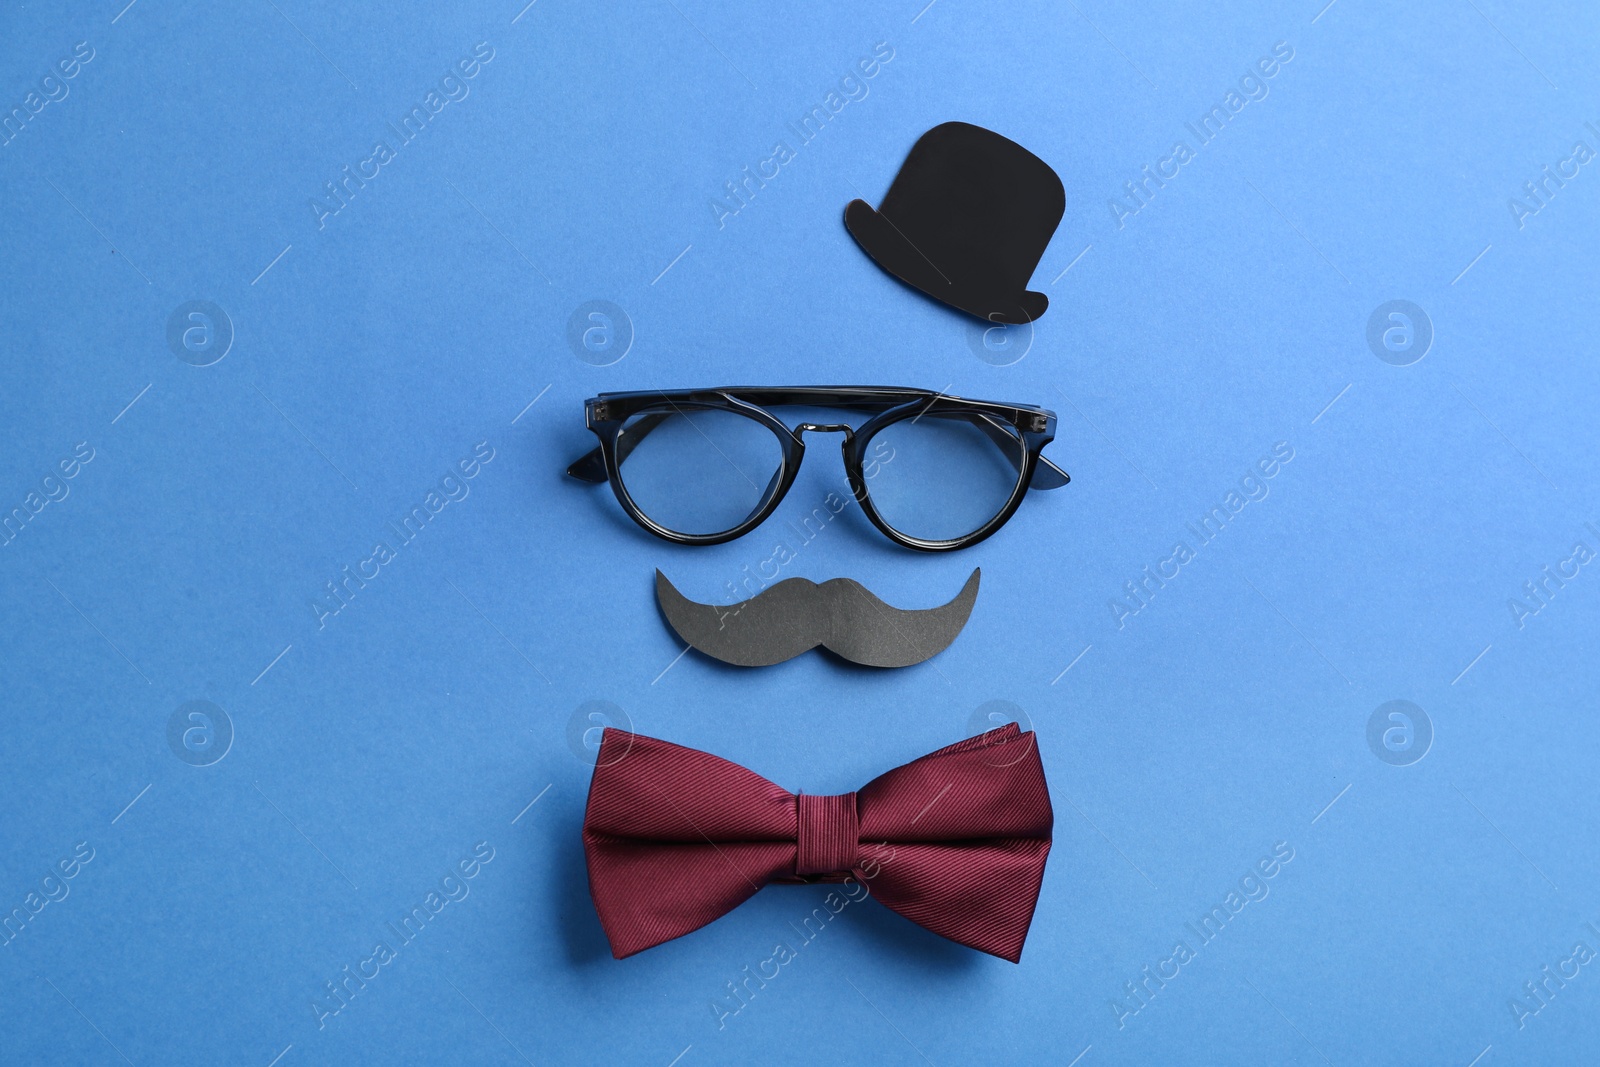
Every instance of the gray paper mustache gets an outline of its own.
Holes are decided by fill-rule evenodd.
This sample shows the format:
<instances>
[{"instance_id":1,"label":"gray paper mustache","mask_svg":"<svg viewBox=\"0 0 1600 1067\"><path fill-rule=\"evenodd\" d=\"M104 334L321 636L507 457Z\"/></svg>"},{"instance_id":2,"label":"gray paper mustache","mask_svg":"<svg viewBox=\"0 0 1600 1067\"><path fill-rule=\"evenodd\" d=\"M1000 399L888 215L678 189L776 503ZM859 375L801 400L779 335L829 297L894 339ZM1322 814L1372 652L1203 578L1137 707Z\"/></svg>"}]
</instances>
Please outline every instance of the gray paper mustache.
<instances>
[{"instance_id":1,"label":"gray paper mustache","mask_svg":"<svg viewBox=\"0 0 1600 1067\"><path fill-rule=\"evenodd\" d=\"M718 660L740 666L766 666L786 661L819 645L852 662L873 667L901 667L923 662L948 647L966 624L978 593L981 571L976 568L956 597L942 606L926 609L899 609L885 603L852 578L837 578L818 584L802 578L786 579L748 600L725 606L699 604L684 597L658 568L655 579L658 603L669 624L687 644Z\"/></svg>"}]
</instances>

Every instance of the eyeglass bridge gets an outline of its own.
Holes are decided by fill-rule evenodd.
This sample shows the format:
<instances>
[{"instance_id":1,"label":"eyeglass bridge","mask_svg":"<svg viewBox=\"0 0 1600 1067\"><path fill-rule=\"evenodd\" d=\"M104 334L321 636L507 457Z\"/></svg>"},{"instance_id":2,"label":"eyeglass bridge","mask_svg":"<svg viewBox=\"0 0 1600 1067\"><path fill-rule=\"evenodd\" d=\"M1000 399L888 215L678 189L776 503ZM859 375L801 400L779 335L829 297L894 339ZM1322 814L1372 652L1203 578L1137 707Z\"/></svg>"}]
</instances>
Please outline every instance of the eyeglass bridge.
<instances>
[{"instance_id":1,"label":"eyeglass bridge","mask_svg":"<svg viewBox=\"0 0 1600 1067\"><path fill-rule=\"evenodd\" d=\"M854 428L847 424L829 424L799 423L793 431L798 435L805 432L842 432L845 436L846 443L854 439Z\"/></svg>"}]
</instances>

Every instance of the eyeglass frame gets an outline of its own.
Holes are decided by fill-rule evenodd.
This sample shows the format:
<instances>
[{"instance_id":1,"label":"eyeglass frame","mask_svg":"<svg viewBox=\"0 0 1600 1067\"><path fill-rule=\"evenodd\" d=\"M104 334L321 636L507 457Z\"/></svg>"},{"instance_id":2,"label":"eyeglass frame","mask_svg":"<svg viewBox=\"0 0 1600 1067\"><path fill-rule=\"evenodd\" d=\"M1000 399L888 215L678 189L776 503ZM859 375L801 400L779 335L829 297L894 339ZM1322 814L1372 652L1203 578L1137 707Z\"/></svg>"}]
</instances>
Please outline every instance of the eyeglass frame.
<instances>
[{"instance_id":1,"label":"eyeglass frame","mask_svg":"<svg viewBox=\"0 0 1600 1067\"><path fill-rule=\"evenodd\" d=\"M675 544L705 546L725 543L750 533L772 515L796 480L806 450L802 435L807 432L842 432L841 454L852 493L873 525L896 544L920 551L946 551L969 547L988 538L1009 520L1030 488L1048 490L1068 484L1071 476L1040 453L1055 437L1056 413L1038 406L972 400L923 389L873 386L812 386L804 387L733 387L605 393L585 400L585 422L600 444L568 467L567 475L592 483L609 482L624 512L646 531ZM735 527L714 534L689 534L667 528L649 517L632 501L619 470L630 449L618 450L618 440L627 421L638 414L684 414L683 408L729 411L750 418L774 432L782 452L778 475L750 515ZM914 537L892 528L872 503L863 466L866 446L886 426L927 414L952 412L981 416L974 424L995 439L999 433L1023 445L1017 480L1006 503L982 527L957 539L929 539ZM862 425L800 423L792 427L766 409L770 406L834 407L877 412Z\"/></svg>"}]
</instances>

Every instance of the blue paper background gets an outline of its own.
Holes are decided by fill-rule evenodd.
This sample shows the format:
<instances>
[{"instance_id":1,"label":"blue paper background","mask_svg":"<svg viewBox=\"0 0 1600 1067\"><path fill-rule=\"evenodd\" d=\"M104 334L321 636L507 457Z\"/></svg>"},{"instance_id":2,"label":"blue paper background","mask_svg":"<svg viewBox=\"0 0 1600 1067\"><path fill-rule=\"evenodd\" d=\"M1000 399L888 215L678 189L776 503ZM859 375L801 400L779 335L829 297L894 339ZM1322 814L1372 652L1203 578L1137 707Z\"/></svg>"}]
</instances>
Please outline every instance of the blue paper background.
<instances>
[{"instance_id":1,"label":"blue paper background","mask_svg":"<svg viewBox=\"0 0 1600 1067\"><path fill-rule=\"evenodd\" d=\"M7 1063L753 1063L1553 1063L1594 1049L1600 973L1552 980L1579 942L1600 951L1594 784L1600 573L1548 580L1580 541L1597 551L1595 276L1600 163L1571 163L1575 141L1600 151L1593 7L1494 0L1126 5L1105 2L750 5L697 0L363 5L120 1L8 5L0 17L0 105L26 114L0 150L0 511L29 513L0 552L0 914L30 913L0 948L0 1059ZM897 383L1054 407L1069 488L1032 496L999 536L944 557L899 551L850 508L795 554L783 575L855 577L904 607L943 602L981 565L984 588L964 635L926 665L873 673L816 654L754 672L684 655L652 602L654 566L699 600L717 600L844 479L831 447L820 447L771 526L716 549L677 549L634 528L607 492L562 476L590 443L579 404L596 391L736 383ZM827 890L774 887L705 930L621 963L610 959L586 892L580 845L590 701L609 701L641 732L713 751L793 789L841 793L1014 707L1037 729L1057 810L1055 847L1020 967L943 942L870 902L848 907L735 1014L726 984L767 959ZM1068 210L1032 281L1052 302L1034 335L993 336L883 276L842 229L845 202L880 199L918 133L953 117L997 129L1049 161L1065 182ZM335 615L311 606L481 441L495 458ZM494 858L334 1015L327 990L482 841ZM493 58L335 213L325 191L481 41ZM1392 298L1420 305L1435 336L1421 361L1392 366L1367 344L1368 316ZM168 740L169 720L195 699L223 708L235 736L222 759L195 767ZM214 302L235 332L226 356L174 354L168 317L194 299ZM1185 531L1281 441L1294 455L1208 545ZM623 359L568 344L568 317L596 298L623 308L634 337ZM1187 130L1281 41L1293 56L1207 145ZM1277 846L1294 854L1208 945L1188 929ZM1433 740L1396 755L1366 739L1373 712L1399 698L1423 709ZM893 56L804 144L791 127L881 44ZM1183 540L1196 556L1120 626L1110 603ZM1195 155L1134 214L1107 205L1182 139ZM711 204L781 141L795 154L736 214ZM33 515L28 494L82 441L94 456ZM80 841L94 853L35 915L27 898ZM1145 978L1182 939L1195 954L1163 987ZM69 81L39 85L79 41L94 52ZM1545 165L1578 173L1529 200Z\"/></svg>"}]
</instances>

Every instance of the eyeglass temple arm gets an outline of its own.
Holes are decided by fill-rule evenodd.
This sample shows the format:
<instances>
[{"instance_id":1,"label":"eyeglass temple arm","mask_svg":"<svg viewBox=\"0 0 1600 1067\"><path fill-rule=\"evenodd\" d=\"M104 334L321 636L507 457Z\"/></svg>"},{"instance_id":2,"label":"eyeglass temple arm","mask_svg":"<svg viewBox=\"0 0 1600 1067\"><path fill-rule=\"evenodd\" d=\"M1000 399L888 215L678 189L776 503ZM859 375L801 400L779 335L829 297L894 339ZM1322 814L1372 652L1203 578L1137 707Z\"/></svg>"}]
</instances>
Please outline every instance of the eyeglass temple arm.
<instances>
[{"instance_id":1,"label":"eyeglass temple arm","mask_svg":"<svg viewBox=\"0 0 1600 1067\"><path fill-rule=\"evenodd\" d=\"M618 437L616 447L617 464L621 464L646 435L668 418L670 414L658 413L643 416L634 424L628 427L628 432ZM567 468L567 475L592 483L605 483L608 479L602 448L596 447Z\"/></svg>"},{"instance_id":2,"label":"eyeglass temple arm","mask_svg":"<svg viewBox=\"0 0 1600 1067\"><path fill-rule=\"evenodd\" d=\"M967 419L979 427L1016 466L1019 457L1015 448L1016 440L1009 431L1003 428L988 415L972 414ZM1037 458L1029 486L1033 489L1046 490L1062 487L1070 482L1070 476L1041 453Z\"/></svg>"},{"instance_id":3,"label":"eyeglass temple arm","mask_svg":"<svg viewBox=\"0 0 1600 1067\"><path fill-rule=\"evenodd\" d=\"M566 473L571 476L590 483L605 483L608 479L608 475L604 462L602 450L596 447L568 467Z\"/></svg>"},{"instance_id":4,"label":"eyeglass temple arm","mask_svg":"<svg viewBox=\"0 0 1600 1067\"><path fill-rule=\"evenodd\" d=\"M1029 484L1031 489L1047 490L1061 487L1070 483L1070 475L1041 454L1037 458L1033 473Z\"/></svg>"}]
</instances>

